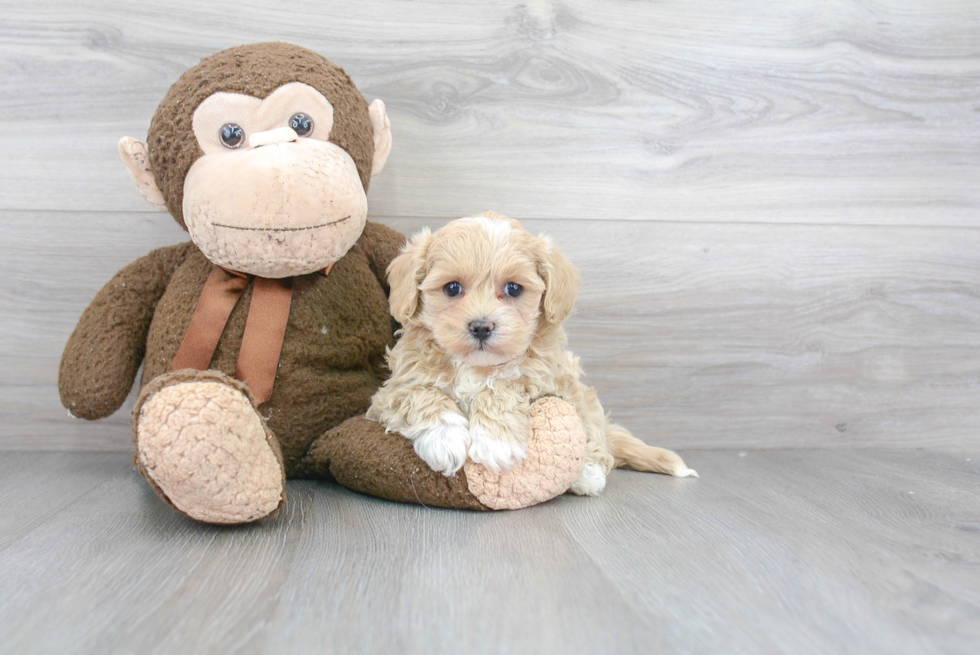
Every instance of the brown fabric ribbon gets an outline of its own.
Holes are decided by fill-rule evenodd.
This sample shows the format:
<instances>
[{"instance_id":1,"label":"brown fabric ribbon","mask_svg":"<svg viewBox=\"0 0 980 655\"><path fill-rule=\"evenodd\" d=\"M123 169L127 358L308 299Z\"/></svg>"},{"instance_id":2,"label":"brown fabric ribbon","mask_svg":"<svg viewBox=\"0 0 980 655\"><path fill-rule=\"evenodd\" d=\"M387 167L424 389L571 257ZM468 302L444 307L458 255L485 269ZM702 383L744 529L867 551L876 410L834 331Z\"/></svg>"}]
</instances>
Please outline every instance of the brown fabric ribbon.
<instances>
[{"instance_id":1,"label":"brown fabric ribbon","mask_svg":"<svg viewBox=\"0 0 980 655\"><path fill-rule=\"evenodd\" d=\"M173 362L173 370L188 369L207 370L225 326L235 305L249 282L248 276L230 272L218 266L214 266L206 282L192 317L187 331Z\"/></svg>"},{"instance_id":2,"label":"brown fabric ribbon","mask_svg":"<svg viewBox=\"0 0 980 655\"><path fill-rule=\"evenodd\" d=\"M231 313L248 284L254 278L253 291L236 369L236 378L248 384L259 405L268 401L272 394L290 309L293 285L293 278L274 279L248 275L227 270L215 264L206 282L186 333L173 362L173 370L187 369L207 370ZM334 269L332 265L319 273L327 276Z\"/></svg>"}]
</instances>

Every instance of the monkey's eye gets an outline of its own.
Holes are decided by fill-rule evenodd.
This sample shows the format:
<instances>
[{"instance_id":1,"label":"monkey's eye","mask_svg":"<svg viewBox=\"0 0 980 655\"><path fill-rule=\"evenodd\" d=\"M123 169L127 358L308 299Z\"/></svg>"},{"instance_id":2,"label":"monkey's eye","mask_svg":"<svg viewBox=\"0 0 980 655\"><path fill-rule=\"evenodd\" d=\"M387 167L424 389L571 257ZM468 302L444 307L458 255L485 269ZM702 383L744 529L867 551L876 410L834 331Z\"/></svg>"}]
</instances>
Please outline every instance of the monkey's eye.
<instances>
[{"instance_id":1,"label":"monkey's eye","mask_svg":"<svg viewBox=\"0 0 980 655\"><path fill-rule=\"evenodd\" d=\"M446 284L443 289L445 294L449 297L455 297L459 295L462 291L462 287L460 283L456 281L454 281Z\"/></svg>"},{"instance_id":2,"label":"monkey's eye","mask_svg":"<svg viewBox=\"0 0 980 655\"><path fill-rule=\"evenodd\" d=\"M289 127L293 129L299 137L307 137L313 132L314 124L311 117L304 113L295 113L289 120Z\"/></svg>"},{"instance_id":3,"label":"monkey's eye","mask_svg":"<svg viewBox=\"0 0 980 655\"><path fill-rule=\"evenodd\" d=\"M224 146L231 149L241 148L245 141L245 130L240 126L233 123L229 123L222 126L220 130L220 138Z\"/></svg>"},{"instance_id":4,"label":"monkey's eye","mask_svg":"<svg viewBox=\"0 0 980 655\"><path fill-rule=\"evenodd\" d=\"M506 284L504 291L505 295L506 295L512 298L516 298L523 294L523 290L524 290L522 286L516 283L511 282Z\"/></svg>"}]
</instances>

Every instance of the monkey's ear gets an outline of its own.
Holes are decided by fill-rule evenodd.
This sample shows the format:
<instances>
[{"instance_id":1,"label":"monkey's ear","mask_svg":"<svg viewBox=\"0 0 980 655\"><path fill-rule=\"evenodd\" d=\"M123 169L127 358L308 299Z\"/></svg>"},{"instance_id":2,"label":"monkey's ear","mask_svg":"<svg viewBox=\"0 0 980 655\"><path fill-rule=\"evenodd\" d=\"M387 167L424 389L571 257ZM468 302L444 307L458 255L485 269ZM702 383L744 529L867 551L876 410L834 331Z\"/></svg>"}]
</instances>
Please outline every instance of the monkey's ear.
<instances>
[{"instance_id":1,"label":"monkey's ear","mask_svg":"<svg viewBox=\"0 0 980 655\"><path fill-rule=\"evenodd\" d=\"M401 252L391 263L387 270L390 290L389 301L392 316L398 323L405 325L414 315L417 310L420 292L419 285L424 277L426 257L432 238L431 232L426 228L410 239Z\"/></svg>"},{"instance_id":2,"label":"monkey's ear","mask_svg":"<svg viewBox=\"0 0 980 655\"><path fill-rule=\"evenodd\" d=\"M578 273L566 257L556 250L550 240L544 237L539 237L543 251L539 264L542 277L545 282L545 289L542 302L545 318L552 324L558 324L565 320L572 311L578 292Z\"/></svg>"},{"instance_id":3,"label":"monkey's ear","mask_svg":"<svg viewBox=\"0 0 980 655\"><path fill-rule=\"evenodd\" d=\"M120 155L133 181L143 198L159 211L168 211L163 195L156 183L150 166L147 145L131 137L123 137L118 144Z\"/></svg>"},{"instance_id":4,"label":"monkey's ear","mask_svg":"<svg viewBox=\"0 0 980 655\"><path fill-rule=\"evenodd\" d=\"M376 98L369 106L369 113L373 130L374 154L371 175L373 176L381 172L384 167L391 149L392 141L390 124L383 101Z\"/></svg>"}]
</instances>

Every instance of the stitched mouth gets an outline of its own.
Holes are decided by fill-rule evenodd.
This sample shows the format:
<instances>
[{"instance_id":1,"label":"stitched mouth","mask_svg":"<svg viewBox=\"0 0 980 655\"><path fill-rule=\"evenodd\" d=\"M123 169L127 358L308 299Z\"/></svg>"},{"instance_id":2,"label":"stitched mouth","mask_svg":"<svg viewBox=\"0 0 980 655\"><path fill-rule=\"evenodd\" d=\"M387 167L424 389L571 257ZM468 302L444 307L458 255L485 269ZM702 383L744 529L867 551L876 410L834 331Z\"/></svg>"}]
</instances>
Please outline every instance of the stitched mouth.
<instances>
[{"instance_id":1,"label":"stitched mouth","mask_svg":"<svg viewBox=\"0 0 980 655\"><path fill-rule=\"evenodd\" d=\"M212 223L213 226L242 231L272 232L276 233L281 232L293 232L311 230L341 223L349 219L350 215L334 221L309 226L299 227L284 227L254 228L222 224L216 223Z\"/></svg>"}]
</instances>

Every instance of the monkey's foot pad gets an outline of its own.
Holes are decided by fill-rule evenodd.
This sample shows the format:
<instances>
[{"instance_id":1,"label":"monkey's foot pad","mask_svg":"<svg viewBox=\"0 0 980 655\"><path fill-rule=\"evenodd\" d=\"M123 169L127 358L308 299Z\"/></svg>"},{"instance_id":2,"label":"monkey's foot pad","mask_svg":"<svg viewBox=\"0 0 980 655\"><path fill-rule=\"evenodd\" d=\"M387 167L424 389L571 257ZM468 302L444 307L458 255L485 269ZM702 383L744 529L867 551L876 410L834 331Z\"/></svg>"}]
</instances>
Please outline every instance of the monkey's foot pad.
<instances>
[{"instance_id":1,"label":"monkey's foot pad","mask_svg":"<svg viewBox=\"0 0 980 655\"><path fill-rule=\"evenodd\" d=\"M541 503L566 492L581 474L585 463L586 439L581 421L571 404L557 398L549 397L535 401L530 410L531 430L528 441L526 458L511 470L497 474L469 460L464 466L469 491L483 504L492 509L517 509Z\"/></svg>"},{"instance_id":2,"label":"monkey's foot pad","mask_svg":"<svg viewBox=\"0 0 980 655\"><path fill-rule=\"evenodd\" d=\"M138 409L136 420L136 457L138 466L166 500L191 518L209 523L226 524L246 523L272 514L283 503L285 482L282 464L259 415L245 393L221 381L198 380L181 382L164 387L147 396Z\"/></svg>"}]
</instances>

